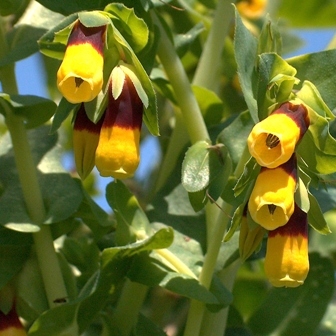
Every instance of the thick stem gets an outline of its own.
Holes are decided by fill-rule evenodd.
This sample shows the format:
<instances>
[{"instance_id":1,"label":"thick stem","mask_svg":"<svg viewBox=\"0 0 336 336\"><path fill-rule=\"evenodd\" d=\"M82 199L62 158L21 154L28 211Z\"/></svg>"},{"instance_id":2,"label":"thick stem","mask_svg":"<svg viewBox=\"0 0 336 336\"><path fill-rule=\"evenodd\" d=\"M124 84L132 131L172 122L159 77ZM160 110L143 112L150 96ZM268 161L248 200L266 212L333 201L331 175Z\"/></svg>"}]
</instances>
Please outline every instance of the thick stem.
<instances>
[{"instance_id":1,"label":"thick stem","mask_svg":"<svg viewBox=\"0 0 336 336\"><path fill-rule=\"evenodd\" d=\"M196 99L192 91L191 86L180 59L176 53L173 44L167 35L158 18L153 14L153 19L160 29L160 38L158 50L158 55L174 91L176 99L181 110L185 126L186 126L190 139L193 144L198 141L210 139L209 135Z\"/></svg>"},{"instance_id":2,"label":"thick stem","mask_svg":"<svg viewBox=\"0 0 336 336\"><path fill-rule=\"evenodd\" d=\"M127 336L131 334L132 330L137 323L138 315L140 309L146 296L148 291L148 287L139 283L130 281L129 279L126 279L122 292L117 304L116 309L113 315L113 323L116 325L121 336Z\"/></svg>"},{"instance_id":3,"label":"thick stem","mask_svg":"<svg viewBox=\"0 0 336 336\"><path fill-rule=\"evenodd\" d=\"M234 12L232 4L233 0L218 0L217 6L210 31L203 49L193 80L193 84L205 87L216 92L218 88L222 53L225 39L228 34L230 25L232 22Z\"/></svg>"},{"instance_id":4,"label":"thick stem","mask_svg":"<svg viewBox=\"0 0 336 336\"><path fill-rule=\"evenodd\" d=\"M33 223L40 225L40 231L33 234L37 256L44 284L49 306L52 307L56 305L55 300L68 297L57 256L54 247L50 227L46 225L42 225L46 214L40 187L38 181L37 172L30 148L27 134L23 119L14 115L8 107L6 114L6 123L11 136L16 165L23 194L28 213ZM2 68L1 67L0 76L3 91L9 94L18 94L14 70L14 65L10 65ZM0 35L0 39L3 50L7 50L3 27L1 24Z\"/></svg>"}]
</instances>

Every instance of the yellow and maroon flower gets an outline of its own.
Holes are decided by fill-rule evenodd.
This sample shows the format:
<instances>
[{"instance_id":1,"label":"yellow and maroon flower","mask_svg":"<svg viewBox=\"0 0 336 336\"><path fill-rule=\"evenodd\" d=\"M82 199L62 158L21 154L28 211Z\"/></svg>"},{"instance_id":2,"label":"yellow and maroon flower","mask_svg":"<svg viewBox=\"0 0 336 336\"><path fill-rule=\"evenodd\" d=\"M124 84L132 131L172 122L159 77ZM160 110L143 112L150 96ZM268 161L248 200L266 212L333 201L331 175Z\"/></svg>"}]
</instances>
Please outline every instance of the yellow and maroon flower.
<instances>
[{"instance_id":1,"label":"yellow and maroon flower","mask_svg":"<svg viewBox=\"0 0 336 336\"><path fill-rule=\"evenodd\" d=\"M267 3L267 0L242 0L236 3L236 5L238 10L241 15L249 19L256 19L260 17L264 14Z\"/></svg>"},{"instance_id":2,"label":"yellow and maroon flower","mask_svg":"<svg viewBox=\"0 0 336 336\"><path fill-rule=\"evenodd\" d=\"M266 275L274 287L279 287L285 286L288 287L296 287L303 284L307 276L309 270L308 247L308 229L307 214L296 205L295 206L295 210L288 223L284 226L269 232L267 244L267 248L265 262L265 269Z\"/></svg>"},{"instance_id":3,"label":"yellow and maroon flower","mask_svg":"<svg viewBox=\"0 0 336 336\"><path fill-rule=\"evenodd\" d=\"M291 157L295 150L296 146L307 130L309 126L309 118L307 110L303 104L298 105L288 102L286 102L266 118L255 125L250 133L247 141L250 154L255 158L259 165L269 168L274 168L286 162Z\"/></svg>"},{"instance_id":4,"label":"yellow and maroon flower","mask_svg":"<svg viewBox=\"0 0 336 336\"><path fill-rule=\"evenodd\" d=\"M27 334L16 312L15 305L13 305L12 309L6 314L0 310L0 336L26 336Z\"/></svg>"},{"instance_id":5,"label":"yellow and maroon flower","mask_svg":"<svg viewBox=\"0 0 336 336\"><path fill-rule=\"evenodd\" d=\"M97 124L93 123L87 116L84 106L82 103L76 115L74 124L73 139L74 154L75 158L76 168L79 175L83 180L87 177L92 170L95 164L95 155L96 149L98 145L101 127L102 127L102 117Z\"/></svg>"},{"instance_id":6,"label":"yellow and maroon flower","mask_svg":"<svg viewBox=\"0 0 336 336\"><path fill-rule=\"evenodd\" d=\"M295 155L293 155L291 159L284 164L274 169L270 169L262 167L260 172L257 178L248 203L248 209L253 220L268 230L273 230L286 224L294 211L294 194L296 187L297 180L296 163Z\"/></svg>"},{"instance_id":7,"label":"yellow and maroon flower","mask_svg":"<svg viewBox=\"0 0 336 336\"><path fill-rule=\"evenodd\" d=\"M96 151L95 164L101 176L111 176L118 179L127 178L132 176L137 168L140 160L139 144L140 140L140 133L142 122L143 108L143 104L130 78L126 74L123 78L122 90L116 99L112 95L112 82L108 90L108 105L105 113L99 139L98 147Z\"/></svg>"},{"instance_id":8,"label":"yellow and maroon flower","mask_svg":"<svg viewBox=\"0 0 336 336\"><path fill-rule=\"evenodd\" d=\"M106 26L92 27L86 27L78 20L74 25L69 38L63 61L57 73L57 84L60 91L67 100L72 103L88 102L94 99L102 89L103 81L103 66L104 60L103 56L104 44L104 38Z\"/></svg>"}]
</instances>

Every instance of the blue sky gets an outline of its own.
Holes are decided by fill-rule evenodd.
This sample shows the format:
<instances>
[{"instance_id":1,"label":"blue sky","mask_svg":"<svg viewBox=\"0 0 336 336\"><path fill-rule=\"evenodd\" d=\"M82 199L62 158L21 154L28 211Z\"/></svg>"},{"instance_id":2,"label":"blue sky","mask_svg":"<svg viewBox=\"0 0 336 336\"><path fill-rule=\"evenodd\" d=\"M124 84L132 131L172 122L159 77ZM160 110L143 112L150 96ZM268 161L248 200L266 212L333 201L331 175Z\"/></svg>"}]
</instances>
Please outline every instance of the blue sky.
<instances>
[{"instance_id":1,"label":"blue sky","mask_svg":"<svg viewBox=\"0 0 336 336\"><path fill-rule=\"evenodd\" d=\"M45 79L40 67L41 59L39 54L36 54L17 63L16 70L19 92L21 94L30 94L44 97L48 97L45 83ZM305 42L304 46L295 52L285 56L292 56L299 55L304 53L317 52L325 49L328 44L335 33L335 30L295 30L296 34ZM137 172L137 178L142 179L146 176L146 172L159 158L158 144L155 138L148 137L142 145L141 154L141 162ZM109 178L98 178L98 188L102 191L100 195L96 197L96 201L106 210L110 210L104 196L105 186L112 180ZM71 157L67 156L66 160L71 160Z\"/></svg>"}]
</instances>

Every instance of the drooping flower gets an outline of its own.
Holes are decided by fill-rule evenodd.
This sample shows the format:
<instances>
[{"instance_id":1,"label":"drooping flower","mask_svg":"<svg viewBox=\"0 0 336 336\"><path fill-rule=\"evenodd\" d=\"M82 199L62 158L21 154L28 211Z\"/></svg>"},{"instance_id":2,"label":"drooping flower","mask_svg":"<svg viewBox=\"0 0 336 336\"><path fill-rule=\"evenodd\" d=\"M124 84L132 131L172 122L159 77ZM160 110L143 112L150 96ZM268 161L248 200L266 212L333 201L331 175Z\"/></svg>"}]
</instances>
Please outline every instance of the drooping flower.
<instances>
[{"instance_id":1,"label":"drooping flower","mask_svg":"<svg viewBox=\"0 0 336 336\"><path fill-rule=\"evenodd\" d=\"M243 214L240 227L239 240L239 249L241 260L245 260L250 257L257 248L261 242L265 234L265 229L259 225L251 228L247 220L247 209L245 208L244 214Z\"/></svg>"},{"instance_id":2,"label":"drooping flower","mask_svg":"<svg viewBox=\"0 0 336 336\"><path fill-rule=\"evenodd\" d=\"M132 81L128 75L124 73L123 77L122 88L115 99L112 93L113 82L110 85L108 95L108 105L104 117L95 158L95 164L101 176L111 176L118 179L127 178L132 176L137 168L140 160L139 144L140 142L140 133L142 122L143 108L143 104L134 86ZM112 75L112 81L114 80Z\"/></svg>"},{"instance_id":3,"label":"drooping flower","mask_svg":"<svg viewBox=\"0 0 336 336\"><path fill-rule=\"evenodd\" d=\"M93 100L102 89L103 81L103 69L104 59L103 55L104 47L104 34L107 26L91 27L86 27L78 20L74 25L69 38L63 61L57 73L57 85L61 93L69 102L74 103L87 102Z\"/></svg>"},{"instance_id":4,"label":"drooping flower","mask_svg":"<svg viewBox=\"0 0 336 336\"><path fill-rule=\"evenodd\" d=\"M307 276L309 270L308 247L308 229L307 214L296 205L295 206L295 211L286 225L269 232L267 246L266 256L264 264L266 275L274 287L280 287L285 286L288 287L296 287L303 284Z\"/></svg>"},{"instance_id":5,"label":"drooping flower","mask_svg":"<svg viewBox=\"0 0 336 336\"><path fill-rule=\"evenodd\" d=\"M95 155L96 149L98 145L101 127L102 127L103 117L96 124L91 121L88 117L84 108L84 104L82 104L77 112L74 124L73 137L73 143L76 168L79 175L83 180L87 177L92 170L95 164Z\"/></svg>"},{"instance_id":6,"label":"drooping flower","mask_svg":"<svg viewBox=\"0 0 336 336\"><path fill-rule=\"evenodd\" d=\"M291 159L279 167L272 169L262 167L256 181L248 202L248 209L253 220L268 230L273 230L286 224L294 211L294 194L296 187L297 180L296 163L295 155L293 155Z\"/></svg>"},{"instance_id":7,"label":"drooping flower","mask_svg":"<svg viewBox=\"0 0 336 336\"><path fill-rule=\"evenodd\" d=\"M0 310L0 336L26 336L27 334L17 314L15 307L15 305L14 304L10 311L6 314Z\"/></svg>"},{"instance_id":8,"label":"drooping flower","mask_svg":"<svg viewBox=\"0 0 336 336\"><path fill-rule=\"evenodd\" d=\"M295 150L296 146L307 130L309 126L309 119L307 110L303 104L298 105L286 102L266 118L255 125L248 137L247 143L251 155L255 158L259 165L269 168L274 168L286 162L291 157Z\"/></svg>"},{"instance_id":9,"label":"drooping flower","mask_svg":"<svg viewBox=\"0 0 336 336\"><path fill-rule=\"evenodd\" d=\"M264 14L267 3L267 0L242 0L238 2L237 2L236 6L240 14L245 17L249 19L256 19L260 17Z\"/></svg>"}]
</instances>

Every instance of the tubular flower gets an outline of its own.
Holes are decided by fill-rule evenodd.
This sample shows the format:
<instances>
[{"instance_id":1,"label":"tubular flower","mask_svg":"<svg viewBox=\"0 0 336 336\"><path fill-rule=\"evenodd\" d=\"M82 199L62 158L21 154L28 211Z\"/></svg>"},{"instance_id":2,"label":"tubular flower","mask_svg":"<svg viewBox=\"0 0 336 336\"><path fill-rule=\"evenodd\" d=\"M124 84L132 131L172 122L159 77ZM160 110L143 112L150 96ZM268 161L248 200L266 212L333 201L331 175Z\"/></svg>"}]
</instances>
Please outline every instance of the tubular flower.
<instances>
[{"instance_id":1,"label":"tubular flower","mask_svg":"<svg viewBox=\"0 0 336 336\"><path fill-rule=\"evenodd\" d=\"M93 27L86 27L78 20L74 26L70 35L63 61L57 73L57 85L61 93L69 102L74 103L87 102L92 100L97 96L101 89L103 84L103 64L104 34L107 26Z\"/></svg>"},{"instance_id":2,"label":"tubular flower","mask_svg":"<svg viewBox=\"0 0 336 336\"><path fill-rule=\"evenodd\" d=\"M248 203L248 209L253 220L268 230L273 230L287 223L294 210L294 191L295 193L297 179L296 174L296 160L294 155L288 162L274 169L270 169L262 167L260 172L257 178Z\"/></svg>"},{"instance_id":3,"label":"tubular flower","mask_svg":"<svg viewBox=\"0 0 336 336\"><path fill-rule=\"evenodd\" d=\"M238 10L241 15L249 19L256 19L260 17L264 14L267 3L267 0L241 0L236 5Z\"/></svg>"},{"instance_id":4,"label":"tubular flower","mask_svg":"<svg viewBox=\"0 0 336 336\"><path fill-rule=\"evenodd\" d=\"M99 171L101 176L111 176L119 179L131 177L137 168L140 160L139 146L140 138L140 133L142 122L143 104L132 82L129 77L125 74L122 90L117 99L114 99L112 93L112 85L110 82L109 93L109 101L105 114L100 134L98 146L96 151L95 162L96 166Z\"/></svg>"},{"instance_id":5,"label":"tubular flower","mask_svg":"<svg viewBox=\"0 0 336 336\"><path fill-rule=\"evenodd\" d=\"M295 287L302 285L307 276L309 270L308 247L308 231L307 214L296 205L295 206L295 210L288 223L284 226L269 232L267 244L267 248L265 262L265 270L266 274L273 286L278 287L286 286L287 287Z\"/></svg>"},{"instance_id":6,"label":"tubular flower","mask_svg":"<svg viewBox=\"0 0 336 336\"><path fill-rule=\"evenodd\" d=\"M258 225L250 229L247 219L247 211L246 209L243 215L240 228L239 239L239 250L241 259L244 260L251 256L261 242L264 236L265 232L264 228Z\"/></svg>"},{"instance_id":7,"label":"tubular flower","mask_svg":"<svg viewBox=\"0 0 336 336\"><path fill-rule=\"evenodd\" d=\"M283 104L275 111L265 119L255 125L248 137L247 143L251 155L255 158L259 165L269 168L274 168L288 161L294 152L296 146L307 130L309 126L309 119L307 110L302 104L296 105L289 102Z\"/></svg>"},{"instance_id":8,"label":"tubular flower","mask_svg":"<svg viewBox=\"0 0 336 336\"><path fill-rule=\"evenodd\" d=\"M94 123L88 118L84 108L84 104L81 105L76 115L74 124L73 139L73 143L75 160L77 171L79 175L82 179L86 178L92 170L95 164L95 152L98 145L99 140L100 130L102 126L102 117L97 124Z\"/></svg>"},{"instance_id":9,"label":"tubular flower","mask_svg":"<svg viewBox=\"0 0 336 336\"><path fill-rule=\"evenodd\" d=\"M0 309L0 336L26 336L27 334L16 312L14 304L12 308L7 314L3 313Z\"/></svg>"}]
</instances>

